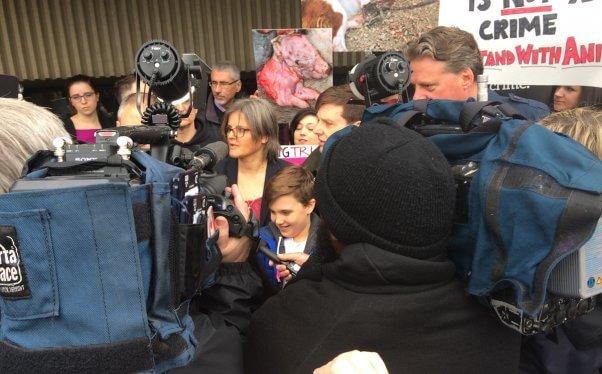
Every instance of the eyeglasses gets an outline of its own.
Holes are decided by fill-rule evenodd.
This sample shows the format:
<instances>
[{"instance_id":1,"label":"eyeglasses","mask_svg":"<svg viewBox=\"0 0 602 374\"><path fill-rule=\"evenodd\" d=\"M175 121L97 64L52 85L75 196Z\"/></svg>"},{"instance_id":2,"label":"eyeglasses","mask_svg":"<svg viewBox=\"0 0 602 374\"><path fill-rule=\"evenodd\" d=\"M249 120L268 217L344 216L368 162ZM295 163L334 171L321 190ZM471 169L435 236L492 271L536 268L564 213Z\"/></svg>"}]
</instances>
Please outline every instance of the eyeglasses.
<instances>
[{"instance_id":1,"label":"eyeglasses","mask_svg":"<svg viewBox=\"0 0 602 374\"><path fill-rule=\"evenodd\" d=\"M249 128L237 127L234 128L230 126L226 126L225 130L226 138L232 131L232 133L235 138L239 138L243 137L246 133L248 131L252 131Z\"/></svg>"},{"instance_id":2,"label":"eyeglasses","mask_svg":"<svg viewBox=\"0 0 602 374\"><path fill-rule=\"evenodd\" d=\"M239 81L238 79L230 82L218 81L210 81L209 83L211 87L216 87L220 86L225 87L230 86L235 83Z\"/></svg>"},{"instance_id":3,"label":"eyeglasses","mask_svg":"<svg viewBox=\"0 0 602 374\"><path fill-rule=\"evenodd\" d=\"M81 95L76 95L70 96L70 100L76 102L81 102L84 98L87 100L89 100L97 93L93 92L88 92Z\"/></svg>"}]
</instances>

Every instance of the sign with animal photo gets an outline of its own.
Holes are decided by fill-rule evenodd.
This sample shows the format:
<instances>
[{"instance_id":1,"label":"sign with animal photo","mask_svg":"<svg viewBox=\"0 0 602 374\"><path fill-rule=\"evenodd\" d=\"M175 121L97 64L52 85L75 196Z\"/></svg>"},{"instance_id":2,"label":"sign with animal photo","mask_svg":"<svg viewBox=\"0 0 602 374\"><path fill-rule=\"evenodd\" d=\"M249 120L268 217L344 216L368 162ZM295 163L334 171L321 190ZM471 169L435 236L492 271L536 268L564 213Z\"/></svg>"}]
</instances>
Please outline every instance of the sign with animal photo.
<instances>
[{"instance_id":1,"label":"sign with animal photo","mask_svg":"<svg viewBox=\"0 0 602 374\"><path fill-rule=\"evenodd\" d=\"M268 99L281 107L293 107L292 114L299 108L306 108L312 106L320 93L333 84L332 65L332 29L258 29L252 31L256 68L258 91L260 97Z\"/></svg>"},{"instance_id":2,"label":"sign with animal photo","mask_svg":"<svg viewBox=\"0 0 602 374\"><path fill-rule=\"evenodd\" d=\"M479 45L489 83L498 84L537 85L577 85L602 87L602 35L598 24L602 8L602 2L591 0L506 0L502 1L480 0L440 0L439 24L459 27L473 34Z\"/></svg>"},{"instance_id":3,"label":"sign with animal photo","mask_svg":"<svg viewBox=\"0 0 602 374\"><path fill-rule=\"evenodd\" d=\"M439 0L422 0L418 1L402 0L300 0L301 12L301 24L303 28L319 28L330 27L333 31L333 46L334 52L346 52L391 51L398 50L410 40L427 30L437 25Z\"/></svg>"}]
</instances>

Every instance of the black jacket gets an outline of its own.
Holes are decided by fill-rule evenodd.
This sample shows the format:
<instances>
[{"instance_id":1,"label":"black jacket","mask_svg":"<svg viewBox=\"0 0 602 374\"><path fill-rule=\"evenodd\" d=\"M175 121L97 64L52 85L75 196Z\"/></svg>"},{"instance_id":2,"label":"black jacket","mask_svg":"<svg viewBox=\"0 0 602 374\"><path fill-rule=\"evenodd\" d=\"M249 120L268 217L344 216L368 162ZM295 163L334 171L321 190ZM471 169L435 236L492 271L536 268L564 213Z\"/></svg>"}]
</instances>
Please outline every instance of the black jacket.
<instances>
[{"instance_id":1,"label":"black jacket","mask_svg":"<svg viewBox=\"0 0 602 374\"><path fill-rule=\"evenodd\" d=\"M512 373L518 370L520 335L502 325L486 308L464 294L463 284L455 277L454 265L448 260L418 260L383 250L368 244L353 244L345 247L339 258L330 263L304 265L296 279L280 293L270 299L253 315L250 330L245 346L245 373L310 373L341 353L352 350L375 351L381 355L390 373Z\"/></svg>"},{"instance_id":2,"label":"black jacket","mask_svg":"<svg viewBox=\"0 0 602 374\"><path fill-rule=\"evenodd\" d=\"M215 166L215 171L219 174L225 174L227 177L227 187L237 183L238 169L238 159L227 157ZM291 165L289 162L278 158L275 162L268 162L264 183L264 191L263 196L265 196L265 188L267 187L267 183L276 172L285 167ZM262 197L261 212L261 217L258 218L260 228L266 225L271 221L266 199Z\"/></svg>"},{"instance_id":3,"label":"black jacket","mask_svg":"<svg viewBox=\"0 0 602 374\"><path fill-rule=\"evenodd\" d=\"M210 91L205 109L201 114L200 110L196 117L202 116L203 123L217 127L219 129L221 126L225 113L220 110L215 104L213 95ZM236 94L234 100L245 97L242 90Z\"/></svg>"},{"instance_id":4,"label":"black jacket","mask_svg":"<svg viewBox=\"0 0 602 374\"><path fill-rule=\"evenodd\" d=\"M319 148L316 148L306 159L302 164L303 167L310 172L315 176L319 170L321 158L321 152Z\"/></svg>"},{"instance_id":5,"label":"black jacket","mask_svg":"<svg viewBox=\"0 0 602 374\"><path fill-rule=\"evenodd\" d=\"M220 128L225 113L220 110L220 109L216 107L212 93L209 97L206 108L205 108L203 120L207 125L216 127Z\"/></svg>"},{"instance_id":6,"label":"black jacket","mask_svg":"<svg viewBox=\"0 0 602 374\"><path fill-rule=\"evenodd\" d=\"M225 263L220 266L216 283L211 287L204 290L192 300L190 311L195 327L194 334L198 342L194 360L185 367L169 370L174 374L201 373L208 374L213 373L218 374L227 373L232 374L243 373L242 350L242 338L248 328L251 315L261 304L265 297L262 281L248 261L243 263Z\"/></svg>"},{"instance_id":7,"label":"black jacket","mask_svg":"<svg viewBox=\"0 0 602 374\"><path fill-rule=\"evenodd\" d=\"M217 141L225 141L219 130L220 129L210 125L205 125L202 121L196 118L194 123L196 131L195 134L190 141L186 142L180 142L174 139L172 142L173 145L179 145L183 148L186 148L193 152L198 150L210 143Z\"/></svg>"}]
</instances>

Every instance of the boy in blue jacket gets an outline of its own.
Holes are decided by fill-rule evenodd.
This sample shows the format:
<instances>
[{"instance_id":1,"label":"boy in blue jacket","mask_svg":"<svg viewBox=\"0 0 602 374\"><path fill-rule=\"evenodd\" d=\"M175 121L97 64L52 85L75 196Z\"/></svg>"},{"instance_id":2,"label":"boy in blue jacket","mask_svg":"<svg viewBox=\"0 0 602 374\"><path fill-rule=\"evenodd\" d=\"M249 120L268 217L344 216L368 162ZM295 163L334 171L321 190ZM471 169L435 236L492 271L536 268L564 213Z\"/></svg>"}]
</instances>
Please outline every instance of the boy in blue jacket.
<instances>
[{"instance_id":1,"label":"boy in blue jacket","mask_svg":"<svg viewBox=\"0 0 602 374\"><path fill-rule=\"evenodd\" d=\"M293 262L301 266L305 262L316 246L316 234L320 219L314 212L315 200L313 196L313 175L302 167L294 165L282 169L273 176L266 187L266 198L270 211L271 222L260 229L260 241L259 246L267 247L270 251L278 255L280 259ZM283 286L291 277L290 272L282 265L275 265L260 251L258 255L260 262L265 267L269 281L276 288L281 282Z\"/></svg>"}]
</instances>

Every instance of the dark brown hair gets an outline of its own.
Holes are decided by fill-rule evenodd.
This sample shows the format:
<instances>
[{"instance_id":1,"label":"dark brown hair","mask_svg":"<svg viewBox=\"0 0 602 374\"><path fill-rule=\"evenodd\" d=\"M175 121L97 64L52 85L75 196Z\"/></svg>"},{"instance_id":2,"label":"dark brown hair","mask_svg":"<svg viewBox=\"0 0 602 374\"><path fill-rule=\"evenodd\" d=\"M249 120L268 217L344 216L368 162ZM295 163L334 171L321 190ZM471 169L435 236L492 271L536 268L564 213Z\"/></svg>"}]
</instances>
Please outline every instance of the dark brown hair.
<instances>
[{"instance_id":1,"label":"dark brown hair","mask_svg":"<svg viewBox=\"0 0 602 374\"><path fill-rule=\"evenodd\" d=\"M309 204L314 195L314 178L312 174L304 168L298 165L291 165L280 170L272 177L268 183L265 196L268 205L282 196L291 195L298 201L305 206Z\"/></svg>"},{"instance_id":2,"label":"dark brown hair","mask_svg":"<svg viewBox=\"0 0 602 374\"><path fill-rule=\"evenodd\" d=\"M299 110L291 120L289 124L289 136L290 144L294 145L294 133L300 122L307 116L317 116L316 110L310 107L311 108L304 108Z\"/></svg>"},{"instance_id":3,"label":"dark brown hair","mask_svg":"<svg viewBox=\"0 0 602 374\"><path fill-rule=\"evenodd\" d=\"M344 85L330 87L321 93L318 97L315 106L316 111L319 111L320 107L327 104L331 104L341 106L343 107L342 117L350 124L354 123L361 120L365 107L364 103L358 104L353 104L349 103L350 100L355 99L355 96L351 90L348 83Z\"/></svg>"}]
</instances>

